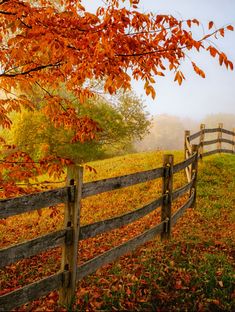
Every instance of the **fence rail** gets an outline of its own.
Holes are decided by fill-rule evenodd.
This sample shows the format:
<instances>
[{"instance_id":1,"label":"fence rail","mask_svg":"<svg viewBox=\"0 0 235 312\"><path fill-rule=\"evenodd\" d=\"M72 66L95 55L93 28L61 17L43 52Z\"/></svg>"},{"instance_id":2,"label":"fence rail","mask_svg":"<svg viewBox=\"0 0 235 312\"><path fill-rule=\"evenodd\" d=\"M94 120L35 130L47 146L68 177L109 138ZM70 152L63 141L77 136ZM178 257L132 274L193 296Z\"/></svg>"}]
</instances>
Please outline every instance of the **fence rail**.
<instances>
[{"instance_id":1,"label":"fence rail","mask_svg":"<svg viewBox=\"0 0 235 312\"><path fill-rule=\"evenodd\" d=\"M21 214L27 212L33 211L39 209L49 206L67 202L69 199L69 191L70 187L63 187L65 188L60 188L43 192L27 195L20 197L0 200L0 219L15 215Z\"/></svg>"},{"instance_id":2,"label":"fence rail","mask_svg":"<svg viewBox=\"0 0 235 312\"><path fill-rule=\"evenodd\" d=\"M223 128L223 124L220 122L217 128L205 128L205 124L201 124L199 131L191 135L189 130L185 131L184 153L186 159L190 158L192 154L192 141L199 138L198 147L198 157L202 158L208 156L218 153L224 153L235 154L235 127L232 131ZM210 134L213 133L217 133L217 138L209 140L205 140L206 134ZM218 147L210 151L204 151L204 147L210 145L214 145L215 143ZM185 170L189 182L190 180L190 167ZM221 137L223 133L227 135L231 135L233 137L230 139ZM231 149L222 147L222 143L225 143L231 146Z\"/></svg>"},{"instance_id":3,"label":"fence rail","mask_svg":"<svg viewBox=\"0 0 235 312\"><path fill-rule=\"evenodd\" d=\"M219 152L234 153L234 132L226 130L221 127L213 129L206 129L202 127L200 131L191 136L188 130L185 139L185 160L174 165L174 155L164 155L163 166L155 169L117 177L87 183L83 183L83 171L81 167L75 167L69 171L68 183L66 187L10 199L0 200L0 219L61 203L65 203L64 229L59 230L19 244L0 250L0 268L20 260L58 246L62 246L62 257L61 270L55 274L11 292L0 297L0 311L9 310L45 295L53 290L59 290L61 304L70 305L75 294L76 282L104 265L113 261L123 255L159 235L164 239L168 239L171 234L171 228L184 213L187 208L195 206L196 198L197 163L199 156L207 156ZM122 215L80 227L80 208L82 199L98 194L153 180L162 178L162 196L133 211ZM145 216L159 208L161 209L161 223L118 246L111 249L79 266L77 265L78 245L80 241L131 223ZM233 135L233 140L219 138L220 143L224 142L233 145L233 150L219 148L199 155L197 150L212 141L204 141L204 133L218 132ZM183 170L187 173L188 183L173 191L173 175ZM174 200L189 193L188 197L185 203L172 215L171 208ZM198 137L202 138L199 145L192 145L191 141ZM218 140L213 140L213 143L218 143Z\"/></svg>"}]
</instances>

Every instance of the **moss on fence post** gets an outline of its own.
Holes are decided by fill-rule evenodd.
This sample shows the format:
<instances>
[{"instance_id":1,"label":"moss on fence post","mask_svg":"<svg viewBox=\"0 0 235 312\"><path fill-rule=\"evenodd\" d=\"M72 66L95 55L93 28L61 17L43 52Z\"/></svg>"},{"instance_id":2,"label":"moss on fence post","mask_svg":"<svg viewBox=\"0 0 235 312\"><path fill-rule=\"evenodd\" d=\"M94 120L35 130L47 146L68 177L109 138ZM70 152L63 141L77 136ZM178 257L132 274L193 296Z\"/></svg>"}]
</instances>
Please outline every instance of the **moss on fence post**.
<instances>
[{"instance_id":1,"label":"moss on fence post","mask_svg":"<svg viewBox=\"0 0 235 312\"><path fill-rule=\"evenodd\" d=\"M163 201L161 211L161 222L165 222L163 231L161 234L161 239L169 239L171 234L171 210L172 200L173 180L173 170L174 156L172 155L163 155L163 160L164 174L162 182L162 187Z\"/></svg>"}]
</instances>

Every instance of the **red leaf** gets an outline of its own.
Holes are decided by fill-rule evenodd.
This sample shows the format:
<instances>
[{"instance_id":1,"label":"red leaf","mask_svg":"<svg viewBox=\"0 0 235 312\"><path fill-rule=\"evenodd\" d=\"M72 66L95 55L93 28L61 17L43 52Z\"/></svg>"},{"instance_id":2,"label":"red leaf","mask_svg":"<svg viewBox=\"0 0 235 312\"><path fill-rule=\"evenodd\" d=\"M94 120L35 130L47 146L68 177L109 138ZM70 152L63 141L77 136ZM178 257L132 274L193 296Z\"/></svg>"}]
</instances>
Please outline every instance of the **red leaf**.
<instances>
[{"instance_id":1,"label":"red leaf","mask_svg":"<svg viewBox=\"0 0 235 312\"><path fill-rule=\"evenodd\" d=\"M214 23L213 21L210 21L208 25L208 28L211 29L213 27Z\"/></svg>"}]
</instances>

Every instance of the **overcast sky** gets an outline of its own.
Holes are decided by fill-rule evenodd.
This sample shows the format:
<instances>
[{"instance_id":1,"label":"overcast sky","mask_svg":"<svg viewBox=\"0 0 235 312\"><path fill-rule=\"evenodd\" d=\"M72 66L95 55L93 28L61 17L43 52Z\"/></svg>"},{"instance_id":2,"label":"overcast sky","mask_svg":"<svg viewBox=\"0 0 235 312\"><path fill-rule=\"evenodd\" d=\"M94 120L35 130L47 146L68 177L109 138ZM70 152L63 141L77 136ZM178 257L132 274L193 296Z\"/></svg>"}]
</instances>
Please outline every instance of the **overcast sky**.
<instances>
[{"instance_id":1,"label":"overcast sky","mask_svg":"<svg viewBox=\"0 0 235 312\"><path fill-rule=\"evenodd\" d=\"M193 72L190 63L186 61L182 68L187 80L180 86L173 81L173 75L170 73L164 77L158 77L156 85L157 96L154 101L149 97L145 96L142 84L139 82L133 82L133 88L139 95L143 95L148 111L152 114L160 114L164 113L171 114L183 117L188 117L196 119L202 119L206 114L221 113L231 113L235 114L235 72L227 71L224 67L220 67L218 63L207 54L203 53L202 55L189 53L189 56L206 72L206 79L202 79ZM152 11L159 14L171 14L176 17L185 19L190 18L197 18L207 27L209 21L213 20L217 28L226 25L231 24L235 27L235 0L142 0L139 4L142 12ZM227 31L225 37L216 41L216 45L227 54L228 58L235 64L235 32ZM101 3L99 0L83 0L83 4L90 10L94 12L95 8Z\"/></svg>"}]
</instances>

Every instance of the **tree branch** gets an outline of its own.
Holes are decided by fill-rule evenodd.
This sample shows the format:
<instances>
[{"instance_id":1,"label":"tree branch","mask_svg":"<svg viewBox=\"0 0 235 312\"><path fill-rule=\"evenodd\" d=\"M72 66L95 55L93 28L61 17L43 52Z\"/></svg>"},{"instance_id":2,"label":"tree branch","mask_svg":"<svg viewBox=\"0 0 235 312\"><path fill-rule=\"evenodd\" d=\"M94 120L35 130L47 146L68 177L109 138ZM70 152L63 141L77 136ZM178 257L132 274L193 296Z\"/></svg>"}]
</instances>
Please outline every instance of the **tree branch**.
<instances>
[{"instance_id":1,"label":"tree branch","mask_svg":"<svg viewBox=\"0 0 235 312\"><path fill-rule=\"evenodd\" d=\"M180 49L180 50L185 48L188 46L185 46L176 48L168 49L161 49L155 50L144 52L144 51L139 53L125 54L115 54L115 56L128 57L136 57L140 56L149 55L157 53L161 53L166 52L175 51L179 49Z\"/></svg>"},{"instance_id":2,"label":"tree branch","mask_svg":"<svg viewBox=\"0 0 235 312\"><path fill-rule=\"evenodd\" d=\"M31 29L32 29L32 26L28 25L23 21L19 18L20 21L26 28Z\"/></svg>"},{"instance_id":3,"label":"tree branch","mask_svg":"<svg viewBox=\"0 0 235 312\"><path fill-rule=\"evenodd\" d=\"M51 97L53 97L53 95L47 90L43 87L37 82L35 83L46 93ZM67 112L63 105L59 102L59 104L64 111Z\"/></svg>"},{"instance_id":4,"label":"tree branch","mask_svg":"<svg viewBox=\"0 0 235 312\"><path fill-rule=\"evenodd\" d=\"M16 15L16 13L4 11L0 11L0 14L7 15Z\"/></svg>"},{"instance_id":5,"label":"tree branch","mask_svg":"<svg viewBox=\"0 0 235 312\"><path fill-rule=\"evenodd\" d=\"M0 6L1 5L10 1L11 0L3 0L0 2Z\"/></svg>"},{"instance_id":6,"label":"tree branch","mask_svg":"<svg viewBox=\"0 0 235 312\"><path fill-rule=\"evenodd\" d=\"M0 73L0 77L11 77L22 76L30 74L30 73L39 71L43 69L53 67L57 67L61 65L62 64L61 61L56 62L58 63L53 64L41 65L36 67L23 72L13 73L12 74L10 73L5 72L1 74ZM9 69L8 72L10 71Z\"/></svg>"}]
</instances>

